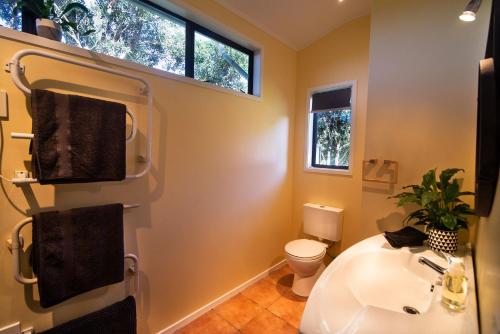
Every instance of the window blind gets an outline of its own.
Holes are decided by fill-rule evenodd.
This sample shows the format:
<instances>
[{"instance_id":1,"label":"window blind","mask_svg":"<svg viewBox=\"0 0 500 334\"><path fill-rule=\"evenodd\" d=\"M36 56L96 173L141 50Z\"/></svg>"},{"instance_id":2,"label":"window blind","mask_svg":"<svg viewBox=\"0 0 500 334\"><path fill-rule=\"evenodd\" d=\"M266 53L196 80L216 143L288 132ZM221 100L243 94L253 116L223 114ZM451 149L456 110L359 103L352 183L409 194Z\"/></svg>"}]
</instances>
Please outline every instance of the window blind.
<instances>
[{"instance_id":1,"label":"window blind","mask_svg":"<svg viewBox=\"0 0 500 334\"><path fill-rule=\"evenodd\" d=\"M315 93L312 96L312 101L311 112L318 112L339 109L343 109L351 107L351 87L346 87L348 88L344 88L330 91Z\"/></svg>"}]
</instances>

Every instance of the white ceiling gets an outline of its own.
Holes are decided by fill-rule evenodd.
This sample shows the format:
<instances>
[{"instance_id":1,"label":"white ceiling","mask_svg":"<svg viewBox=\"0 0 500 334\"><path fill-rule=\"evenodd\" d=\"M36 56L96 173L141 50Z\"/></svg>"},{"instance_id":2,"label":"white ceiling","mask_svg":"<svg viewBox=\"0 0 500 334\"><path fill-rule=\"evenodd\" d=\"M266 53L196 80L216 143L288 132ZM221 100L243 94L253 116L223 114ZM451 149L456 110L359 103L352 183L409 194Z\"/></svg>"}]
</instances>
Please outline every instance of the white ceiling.
<instances>
[{"instance_id":1,"label":"white ceiling","mask_svg":"<svg viewBox=\"0 0 500 334\"><path fill-rule=\"evenodd\" d=\"M218 3L277 38L297 51L306 47L336 28L358 17L369 14L370 10L371 0L247 0L216 0Z\"/></svg>"}]
</instances>

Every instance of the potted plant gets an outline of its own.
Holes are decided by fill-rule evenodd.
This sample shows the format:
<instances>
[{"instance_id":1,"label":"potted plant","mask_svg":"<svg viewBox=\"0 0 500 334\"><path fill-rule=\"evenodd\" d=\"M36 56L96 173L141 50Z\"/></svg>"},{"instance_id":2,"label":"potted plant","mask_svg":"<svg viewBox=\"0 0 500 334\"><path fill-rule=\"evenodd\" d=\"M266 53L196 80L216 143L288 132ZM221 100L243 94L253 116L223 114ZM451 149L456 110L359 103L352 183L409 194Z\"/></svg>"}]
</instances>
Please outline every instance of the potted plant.
<instances>
[{"instance_id":1,"label":"potted plant","mask_svg":"<svg viewBox=\"0 0 500 334\"><path fill-rule=\"evenodd\" d=\"M78 24L74 19L70 19L68 15L73 12L79 12L85 15L89 12L88 8L83 4L76 2L71 2L69 3L61 9L57 7L53 0L21 0L16 3L13 11L15 15L25 9L29 10L37 17L36 22L36 27L37 35L43 37L54 40L60 41L62 37L62 30L68 31L70 28L83 35L87 35L95 31L93 30L88 30L84 32L79 32L78 28Z\"/></svg>"},{"instance_id":2,"label":"potted plant","mask_svg":"<svg viewBox=\"0 0 500 334\"><path fill-rule=\"evenodd\" d=\"M439 176L439 180L436 179L436 169L429 170L423 177L421 185L411 185L403 187L403 189L411 189L389 198L398 198L397 206L400 207L410 203L415 203L421 208L411 213L405 218L405 224L414 219L416 225L426 225L429 238L428 242L431 249L445 252L453 254L457 249L458 237L458 230L469 226L467 216L475 214L467 203L463 202L460 197L466 195L474 195L474 192L461 192L459 183L457 179L452 177L457 173L465 170L456 168L444 169Z\"/></svg>"}]
</instances>

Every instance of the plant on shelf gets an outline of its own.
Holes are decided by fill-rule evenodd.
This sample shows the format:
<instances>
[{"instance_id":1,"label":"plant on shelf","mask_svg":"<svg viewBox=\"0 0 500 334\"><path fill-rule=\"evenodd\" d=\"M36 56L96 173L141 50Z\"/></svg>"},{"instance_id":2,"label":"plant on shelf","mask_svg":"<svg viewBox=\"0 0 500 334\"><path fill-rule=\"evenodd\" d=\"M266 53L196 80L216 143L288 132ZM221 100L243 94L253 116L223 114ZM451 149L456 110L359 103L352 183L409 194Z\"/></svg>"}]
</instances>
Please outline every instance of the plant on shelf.
<instances>
[{"instance_id":1,"label":"plant on shelf","mask_svg":"<svg viewBox=\"0 0 500 334\"><path fill-rule=\"evenodd\" d=\"M13 12L14 15L25 10L32 12L37 17L36 24L37 35L50 39L60 41L62 37L62 30L67 31L71 29L75 32L84 36L88 35L94 32L96 30L88 30L83 32L79 31L78 26L77 13L81 14L81 19L89 13L88 8L83 4L76 2L71 2L67 4L63 8L59 8L54 2L54 0L21 0L16 2Z\"/></svg>"},{"instance_id":2,"label":"plant on shelf","mask_svg":"<svg viewBox=\"0 0 500 334\"><path fill-rule=\"evenodd\" d=\"M467 203L463 202L460 197L466 195L474 195L474 193L466 191L464 192L460 191L460 185L458 179L452 177L459 172L464 172L464 169L453 168L442 170L439 176L439 181L436 177L436 169L432 169L425 173L422 180L421 185L409 185L402 188L411 191L406 191L388 198L398 198L397 206L400 207L412 203L417 204L421 208L411 213L405 218L405 223L415 220L415 225L426 225L429 236L429 245L432 249L449 253L453 253L457 250L458 236L458 230L468 228L468 216L474 215L474 212Z\"/></svg>"}]
</instances>

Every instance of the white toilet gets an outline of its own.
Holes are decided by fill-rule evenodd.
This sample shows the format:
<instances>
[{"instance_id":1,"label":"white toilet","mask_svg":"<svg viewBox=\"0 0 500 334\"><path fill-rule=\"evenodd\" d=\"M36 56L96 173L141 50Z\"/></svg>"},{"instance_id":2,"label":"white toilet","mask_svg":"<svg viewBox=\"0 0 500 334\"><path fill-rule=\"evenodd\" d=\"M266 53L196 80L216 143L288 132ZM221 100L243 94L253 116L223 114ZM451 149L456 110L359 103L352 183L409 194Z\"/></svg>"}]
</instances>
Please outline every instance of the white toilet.
<instances>
[{"instance_id":1,"label":"white toilet","mask_svg":"<svg viewBox=\"0 0 500 334\"><path fill-rule=\"evenodd\" d=\"M292 289L294 293L300 296L308 297L316 281L324 270L323 259L326 253L327 244L320 242L324 239L332 241L339 241L342 233L343 209L308 203L304 204L303 229L306 234L317 237L320 241L310 239L299 239L288 242L285 246L285 254L288 264L294 272L294 279Z\"/></svg>"}]
</instances>

